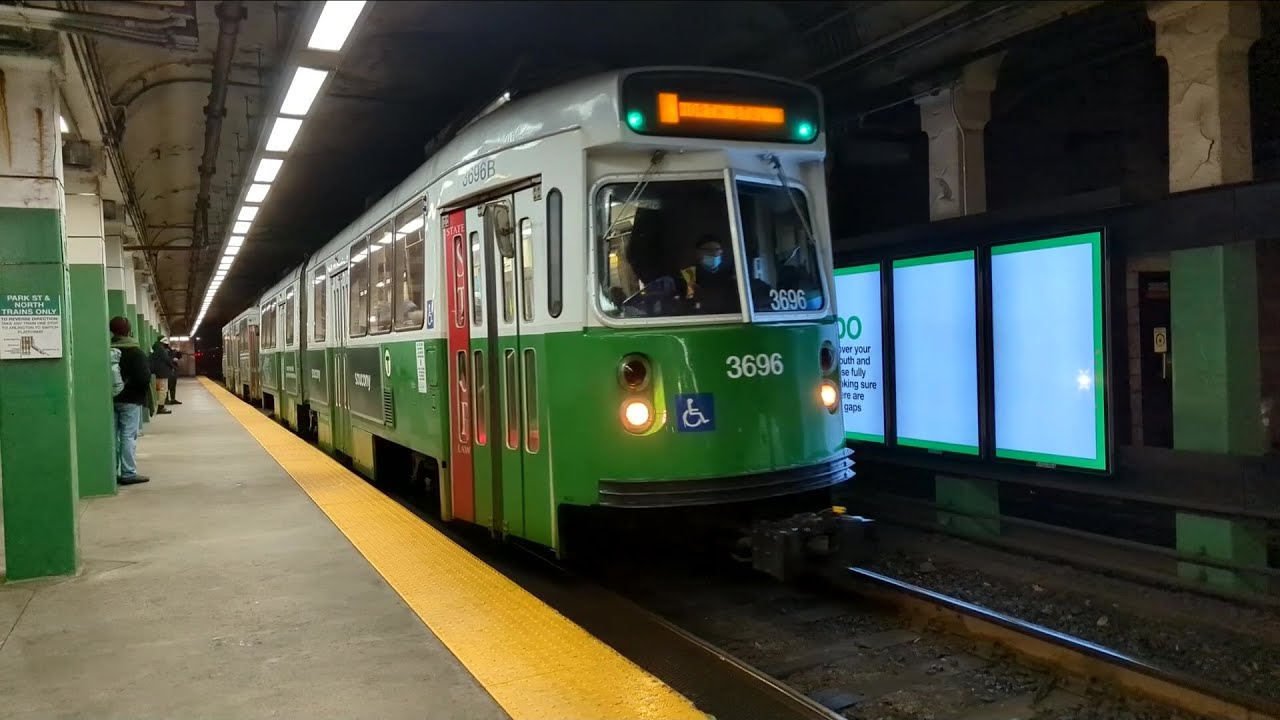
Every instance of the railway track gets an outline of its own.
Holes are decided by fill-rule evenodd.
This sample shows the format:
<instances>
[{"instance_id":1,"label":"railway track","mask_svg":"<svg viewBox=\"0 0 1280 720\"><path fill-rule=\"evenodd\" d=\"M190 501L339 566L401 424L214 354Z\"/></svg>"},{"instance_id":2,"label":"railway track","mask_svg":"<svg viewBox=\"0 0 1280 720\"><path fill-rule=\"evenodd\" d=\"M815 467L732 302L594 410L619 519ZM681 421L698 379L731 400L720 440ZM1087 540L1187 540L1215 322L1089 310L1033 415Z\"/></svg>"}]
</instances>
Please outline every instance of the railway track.
<instances>
[{"instance_id":1,"label":"railway track","mask_svg":"<svg viewBox=\"0 0 1280 720\"><path fill-rule=\"evenodd\" d=\"M830 718L950 720L1204 718L1239 720L1280 719L1280 709L1270 700L1249 697L1064 634L860 568L841 568L799 585L783 585L743 569L694 565L672 574L673 566L643 564L620 571L597 567L586 571L599 581L774 682L788 686L822 707Z\"/></svg>"}]
</instances>

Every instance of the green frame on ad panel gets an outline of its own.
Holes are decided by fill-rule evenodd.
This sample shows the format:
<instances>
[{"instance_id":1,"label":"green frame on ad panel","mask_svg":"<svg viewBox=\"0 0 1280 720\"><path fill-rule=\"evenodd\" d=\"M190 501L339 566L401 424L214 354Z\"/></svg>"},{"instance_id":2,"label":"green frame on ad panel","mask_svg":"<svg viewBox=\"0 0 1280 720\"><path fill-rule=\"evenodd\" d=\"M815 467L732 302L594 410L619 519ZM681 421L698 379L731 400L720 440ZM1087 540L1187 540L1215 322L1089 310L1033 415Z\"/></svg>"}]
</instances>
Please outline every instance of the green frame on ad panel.
<instances>
[{"instance_id":1,"label":"green frame on ad panel","mask_svg":"<svg viewBox=\"0 0 1280 720\"><path fill-rule=\"evenodd\" d=\"M1000 447L1000 429L995 426L994 451L996 459L1016 460L1041 464L1104 471L1108 469L1107 422L1104 334L1103 284L1102 231L1092 231L1071 235L991 246L992 257L1083 245L1091 246L1092 269L1093 339L1095 423L1094 458L1089 458L1042 453ZM992 276L995 271L993 261Z\"/></svg>"},{"instance_id":2,"label":"green frame on ad panel","mask_svg":"<svg viewBox=\"0 0 1280 720\"><path fill-rule=\"evenodd\" d=\"M976 250L962 250L951 252L892 260L891 272L907 268L963 261L972 263L972 274L970 279L974 291L972 311L975 325L973 366L974 370L975 390L974 398L976 411L973 420L978 436L978 444L971 445L922 439L899 435L895 438L897 446L976 457L981 455L981 399L982 389L980 379L981 371L978 360L979 340L977 319L979 310L977 279L978 254ZM894 372L895 384L899 380L896 366ZM896 281L893 290L895 297L898 292ZM895 327L894 334L896 344L897 333ZM895 398L895 402L899 402L901 398Z\"/></svg>"},{"instance_id":3,"label":"green frame on ad panel","mask_svg":"<svg viewBox=\"0 0 1280 720\"><path fill-rule=\"evenodd\" d=\"M878 361L881 368L878 388L880 408L881 431L879 434L862 432L852 432L846 429L844 435L847 440L880 444L885 444L886 438L884 430L885 421L884 356L883 301L879 293L883 287L883 278L877 284L877 326L880 330ZM870 263L835 269L833 274L838 278L847 276L874 273L879 274L882 270L881 262ZM843 327L847 320L843 317L836 318L842 325L840 336L842 341L848 331ZM839 291L832 289L838 295Z\"/></svg>"}]
</instances>

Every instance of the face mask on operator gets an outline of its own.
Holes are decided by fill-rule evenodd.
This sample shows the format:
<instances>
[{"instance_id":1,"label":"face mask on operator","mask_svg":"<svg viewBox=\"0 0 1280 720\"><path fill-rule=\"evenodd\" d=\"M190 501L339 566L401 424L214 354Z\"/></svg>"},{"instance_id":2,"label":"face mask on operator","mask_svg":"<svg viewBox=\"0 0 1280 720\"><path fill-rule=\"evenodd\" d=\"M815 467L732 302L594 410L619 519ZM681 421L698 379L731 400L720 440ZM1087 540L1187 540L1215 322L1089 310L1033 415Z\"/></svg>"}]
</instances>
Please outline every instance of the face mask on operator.
<instances>
[{"instance_id":1,"label":"face mask on operator","mask_svg":"<svg viewBox=\"0 0 1280 720\"><path fill-rule=\"evenodd\" d=\"M712 241L710 242L705 242L699 246L700 262L705 269L712 272L717 271L721 266L723 257L723 253L718 243Z\"/></svg>"}]
</instances>

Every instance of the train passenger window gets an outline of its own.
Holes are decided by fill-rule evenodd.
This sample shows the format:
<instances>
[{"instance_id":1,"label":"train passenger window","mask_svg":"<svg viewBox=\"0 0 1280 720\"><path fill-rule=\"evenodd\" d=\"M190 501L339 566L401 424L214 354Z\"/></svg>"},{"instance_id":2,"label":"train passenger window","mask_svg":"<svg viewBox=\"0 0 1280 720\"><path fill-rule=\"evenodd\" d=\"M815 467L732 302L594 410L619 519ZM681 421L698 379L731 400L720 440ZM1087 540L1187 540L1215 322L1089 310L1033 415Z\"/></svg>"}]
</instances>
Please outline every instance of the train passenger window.
<instances>
[{"instance_id":1,"label":"train passenger window","mask_svg":"<svg viewBox=\"0 0 1280 720\"><path fill-rule=\"evenodd\" d=\"M487 444L488 390L486 379L486 369L483 350L475 350L474 354L475 402L474 412L475 424L475 441L478 446Z\"/></svg>"},{"instance_id":2,"label":"train passenger window","mask_svg":"<svg viewBox=\"0 0 1280 720\"><path fill-rule=\"evenodd\" d=\"M518 449L520 442L520 424L519 409L520 397L518 393L517 359L515 350L507 349L504 353L503 405L505 412L505 440L507 449Z\"/></svg>"},{"instance_id":3,"label":"train passenger window","mask_svg":"<svg viewBox=\"0 0 1280 720\"><path fill-rule=\"evenodd\" d=\"M548 310L551 317L558 318L563 310L563 270L562 266L563 248L563 201L561 192L557 189L552 189L547 195L546 203L547 213L548 282Z\"/></svg>"},{"instance_id":4,"label":"train passenger window","mask_svg":"<svg viewBox=\"0 0 1280 720\"><path fill-rule=\"evenodd\" d=\"M524 353L524 376L525 402L524 409L526 429L526 448L531 453L537 453L540 447L540 426L537 383L538 385L536 354L532 348L525 348Z\"/></svg>"},{"instance_id":5,"label":"train passenger window","mask_svg":"<svg viewBox=\"0 0 1280 720\"><path fill-rule=\"evenodd\" d=\"M506 252L502 243L498 243L495 249L498 253L501 260L502 274L502 307L503 323L512 323L515 316L516 293L516 261L514 249L510 252Z\"/></svg>"},{"instance_id":6,"label":"train passenger window","mask_svg":"<svg viewBox=\"0 0 1280 720\"><path fill-rule=\"evenodd\" d=\"M521 300L523 321L533 321L534 271L534 244L532 223L529 218L521 218L519 225L520 248L522 272L521 279L522 285Z\"/></svg>"},{"instance_id":7,"label":"train passenger window","mask_svg":"<svg viewBox=\"0 0 1280 720\"><path fill-rule=\"evenodd\" d=\"M471 285L473 301L472 316L474 326L479 326L483 321L483 310L484 286L481 271L481 267L483 263L483 249L480 243L480 237L478 232L472 231L469 236L470 242L470 252L469 259L471 266Z\"/></svg>"},{"instance_id":8,"label":"train passenger window","mask_svg":"<svg viewBox=\"0 0 1280 720\"><path fill-rule=\"evenodd\" d=\"M396 280L394 313L396 330L422 329L424 316L423 305L425 264L425 244L424 239L425 219L421 205L416 203L395 218L395 264Z\"/></svg>"},{"instance_id":9,"label":"train passenger window","mask_svg":"<svg viewBox=\"0 0 1280 720\"><path fill-rule=\"evenodd\" d=\"M750 289L752 305L758 313L767 313L821 310L825 304L822 279L822 271L816 246L809 232L813 227L805 195L797 189L749 182L738 182L739 205L742 221L742 239L750 273Z\"/></svg>"},{"instance_id":10,"label":"train passenger window","mask_svg":"<svg viewBox=\"0 0 1280 720\"><path fill-rule=\"evenodd\" d=\"M369 326L369 256L367 240L361 239L352 245L350 252L349 303L349 332L351 337L361 337L367 334Z\"/></svg>"},{"instance_id":11,"label":"train passenger window","mask_svg":"<svg viewBox=\"0 0 1280 720\"><path fill-rule=\"evenodd\" d=\"M287 348L294 344L295 332L296 306L295 294L292 288L287 295L285 305L285 344Z\"/></svg>"},{"instance_id":12,"label":"train passenger window","mask_svg":"<svg viewBox=\"0 0 1280 720\"><path fill-rule=\"evenodd\" d=\"M609 317L622 318L741 315L739 268L733 253L725 181L718 179L613 184L603 187L597 197L599 306Z\"/></svg>"},{"instance_id":13,"label":"train passenger window","mask_svg":"<svg viewBox=\"0 0 1280 720\"><path fill-rule=\"evenodd\" d=\"M313 333L313 339L317 342L323 342L326 338L327 304L327 269L323 264L316 272L313 278L312 294L313 298L313 311L312 315Z\"/></svg>"},{"instance_id":14,"label":"train passenger window","mask_svg":"<svg viewBox=\"0 0 1280 720\"><path fill-rule=\"evenodd\" d=\"M371 294L371 305L369 317L369 334L385 334L392 330L393 294L393 270L394 254L392 225L389 221L381 227L371 236L369 247Z\"/></svg>"},{"instance_id":15,"label":"train passenger window","mask_svg":"<svg viewBox=\"0 0 1280 720\"><path fill-rule=\"evenodd\" d=\"M274 347L273 329L275 325L275 316L274 301L261 312L263 329L262 334L262 347L269 349Z\"/></svg>"}]
</instances>

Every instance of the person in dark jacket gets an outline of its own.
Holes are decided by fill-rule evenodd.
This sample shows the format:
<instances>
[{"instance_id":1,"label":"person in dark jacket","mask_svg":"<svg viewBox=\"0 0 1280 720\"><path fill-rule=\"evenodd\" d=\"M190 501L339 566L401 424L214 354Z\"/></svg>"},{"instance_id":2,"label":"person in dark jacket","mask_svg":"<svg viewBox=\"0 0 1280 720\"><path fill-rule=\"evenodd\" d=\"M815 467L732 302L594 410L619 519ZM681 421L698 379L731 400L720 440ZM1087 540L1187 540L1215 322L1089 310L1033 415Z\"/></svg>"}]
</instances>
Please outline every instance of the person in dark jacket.
<instances>
[{"instance_id":1,"label":"person in dark jacket","mask_svg":"<svg viewBox=\"0 0 1280 720\"><path fill-rule=\"evenodd\" d=\"M168 350L161 339L154 343L150 359L150 370L155 379L156 402L158 407L157 414L172 414L165 406L168 380L174 374L174 365Z\"/></svg>"},{"instance_id":2,"label":"person in dark jacket","mask_svg":"<svg viewBox=\"0 0 1280 720\"><path fill-rule=\"evenodd\" d=\"M147 404L151 374L147 356L131 336L131 325L125 317L116 316L111 319L109 327L112 334L111 345L113 362L118 363L123 387L114 397L115 433L118 485L128 485L147 482L149 478L137 474L136 463L136 444L144 410Z\"/></svg>"},{"instance_id":3,"label":"person in dark jacket","mask_svg":"<svg viewBox=\"0 0 1280 720\"><path fill-rule=\"evenodd\" d=\"M165 345L170 354L173 371L168 379L168 404L181 405L182 403L176 399L176 392L178 376L178 362L181 357L181 352L173 349L166 340Z\"/></svg>"}]
</instances>

